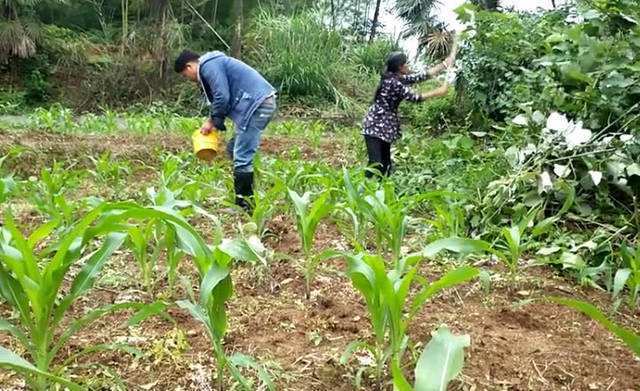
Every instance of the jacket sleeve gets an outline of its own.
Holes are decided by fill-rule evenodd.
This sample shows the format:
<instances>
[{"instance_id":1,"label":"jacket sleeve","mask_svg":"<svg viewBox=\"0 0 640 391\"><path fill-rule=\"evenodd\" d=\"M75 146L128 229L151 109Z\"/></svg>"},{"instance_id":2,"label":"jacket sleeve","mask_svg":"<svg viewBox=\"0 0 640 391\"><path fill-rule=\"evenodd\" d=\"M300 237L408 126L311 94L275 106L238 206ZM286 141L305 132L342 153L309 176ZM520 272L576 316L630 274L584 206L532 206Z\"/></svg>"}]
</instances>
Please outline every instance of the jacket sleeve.
<instances>
[{"instance_id":1,"label":"jacket sleeve","mask_svg":"<svg viewBox=\"0 0 640 391\"><path fill-rule=\"evenodd\" d=\"M225 130L224 121L228 114L229 108L230 94L228 81L226 73L223 68L221 63L217 61L212 61L205 66L201 73L204 87L208 89L207 94L212 97L210 111L210 116L216 129Z\"/></svg>"}]
</instances>

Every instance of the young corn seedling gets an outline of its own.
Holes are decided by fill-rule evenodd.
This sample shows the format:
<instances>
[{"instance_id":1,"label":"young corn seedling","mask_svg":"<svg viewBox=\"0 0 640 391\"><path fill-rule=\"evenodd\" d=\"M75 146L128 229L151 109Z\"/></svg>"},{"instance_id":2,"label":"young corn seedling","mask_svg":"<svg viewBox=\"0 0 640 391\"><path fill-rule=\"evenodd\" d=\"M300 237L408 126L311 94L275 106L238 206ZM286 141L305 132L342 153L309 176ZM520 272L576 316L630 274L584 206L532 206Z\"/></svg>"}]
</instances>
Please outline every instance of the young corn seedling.
<instances>
[{"instance_id":1,"label":"young corn seedling","mask_svg":"<svg viewBox=\"0 0 640 391\"><path fill-rule=\"evenodd\" d=\"M224 346L224 339L228 329L226 307L227 301L233 296L233 286L230 271L233 255L229 254L221 246L214 249L212 256L213 261L208 265L208 269L201 270L201 280L198 299L191 290L191 283L185 285L191 300L182 300L177 302L178 306L186 310L198 321L203 324L209 337L216 361L217 367L212 383L216 385L218 391L224 390L224 381L226 370L230 372L232 376L241 386L245 390L253 390L252 384L242 374L239 369L243 367L248 367L257 371L260 379L270 391L275 389L267 372L250 357L239 354L228 356Z\"/></svg>"},{"instance_id":2,"label":"young corn seedling","mask_svg":"<svg viewBox=\"0 0 640 391\"><path fill-rule=\"evenodd\" d=\"M415 385L412 387L404 376L399 362L394 361L392 368L394 389L397 391L440 391L448 389L448 384L460 374L464 365L464 348L469 347L470 343L470 337L466 335L459 336L452 334L446 326L442 326L433 334L432 338L421 353L415 368Z\"/></svg>"},{"instance_id":3,"label":"young corn seedling","mask_svg":"<svg viewBox=\"0 0 640 391\"><path fill-rule=\"evenodd\" d=\"M5 159L9 156L8 155L0 158L0 204L4 203L14 193L16 189L16 183L12 176L13 175L4 175L1 169Z\"/></svg>"},{"instance_id":4,"label":"young corn seedling","mask_svg":"<svg viewBox=\"0 0 640 391\"><path fill-rule=\"evenodd\" d=\"M40 180L36 180L30 183L33 188L29 192L29 199L41 213L53 220L60 220L63 224L68 225L72 222L74 210L74 206L67 201L68 196L65 194L68 189L76 185L77 179L72 172L64 168L60 163L55 162L51 168L42 168Z\"/></svg>"},{"instance_id":5,"label":"young corn seedling","mask_svg":"<svg viewBox=\"0 0 640 391\"><path fill-rule=\"evenodd\" d=\"M0 347L0 366L8 367L23 375L30 387L35 390L48 390L53 383L58 383L72 390L81 390L80 386L62 377L68 361L58 364L59 353L64 351L67 343L76 333L102 317L123 310L137 309L141 311L134 317L139 321L162 310L164 306L155 304L150 307L134 303L112 304L92 310L76 319L70 318L69 311L72 305L92 288L100 272L113 253L123 245L127 234L121 232L121 218L143 216L148 213L140 209L130 208L132 213L113 214L114 210L103 205L93 210L80 220L61 232L57 240L55 232L60 226L59 221L53 221L43 224L27 236L20 231L11 214L6 213L4 226L0 231L0 294L17 315L17 319L13 321L0 318L0 331L8 333L19 343L31 360L31 362L6 349ZM96 350L119 348L113 345L92 348L88 347L73 357ZM71 280L70 288L63 290L62 286L65 279ZM75 275L69 271L76 265L81 271ZM97 240L99 245L94 251L91 244ZM43 241L47 244L42 250L40 245Z\"/></svg>"},{"instance_id":6,"label":"young corn seedling","mask_svg":"<svg viewBox=\"0 0 640 391\"><path fill-rule=\"evenodd\" d=\"M365 200L365 196L355 187L347 170L343 169L343 176L344 188L342 192L345 201L337 207L348 215L351 221L352 228L348 234L351 238L352 244L357 251L364 251L366 246L368 216L372 216L371 205ZM363 187L362 192L369 191Z\"/></svg>"},{"instance_id":7,"label":"young corn seedling","mask_svg":"<svg viewBox=\"0 0 640 391\"><path fill-rule=\"evenodd\" d=\"M125 162L120 162L113 160L109 152L105 152L97 158L90 156L89 157L94 166L94 169L89 171L97 181L103 184L107 184L120 185L123 176L129 175L131 171L129 165Z\"/></svg>"},{"instance_id":8,"label":"young corn seedling","mask_svg":"<svg viewBox=\"0 0 640 391\"><path fill-rule=\"evenodd\" d=\"M282 180L277 179L273 187L266 191L256 191L253 198L253 211L251 217L256 226L257 234L261 239L266 233L266 225L277 209L279 200L284 196L286 186Z\"/></svg>"},{"instance_id":9,"label":"young corn seedling","mask_svg":"<svg viewBox=\"0 0 640 391\"><path fill-rule=\"evenodd\" d=\"M467 266L452 270L436 281L429 283L417 275L419 264L423 256L419 254L402 259L399 263L401 270L394 268L387 271L385 260L377 255L360 254L356 255L346 255L348 262L348 275L353 285L362 295L365 300L375 338L375 344L358 341L352 343L341 358L341 363L346 363L354 351L363 349L369 351L375 363L375 377L378 389L383 390L385 368L391 362L401 362L409 341L406 332L411 321L429 299L444 289L458 285L473 279L478 273L477 269ZM421 288L414 298L408 296L415 281L420 282ZM424 252L429 255L435 254L445 247L434 249Z\"/></svg>"},{"instance_id":10,"label":"young corn seedling","mask_svg":"<svg viewBox=\"0 0 640 391\"><path fill-rule=\"evenodd\" d=\"M620 252L625 267L617 271L614 279L613 298L616 299L622 292L625 286L628 288L629 294L629 306L632 311L636 309L640 303L638 302L640 291L640 246L634 249L634 248L623 246Z\"/></svg>"},{"instance_id":11,"label":"young corn seedling","mask_svg":"<svg viewBox=\"0 0 640 391\"><path fill-rule=\"evenodd\" d=\"M369 216L370 221L372 222L376 232L376 242L379 254L383 256L389 248L394 264L400 260L402 243L406 233L408 218L405 205L397 196L394 189L390 183L386 183L383 188L370 195L365 196L365 200L368 205L364 210Z\"/></svg>"},{"instance_id":12,"label":"young corn seedling","mask_svg":"<svg viewBox=\"0 0 640 391\"><path fill-rule=\"evenodd\" d=\"M298 230L301 240L304 259L305 293L306 298L310 299L311 284L315 276L321 257L313 253L313 244L317 227L320 221L331 213L333 209L333 201L331 197L331 191L327 190L311 202L311 194L307 192L301 196L293 190L288 190L289 196L293 204Z\"/></svg>"}]
</instances>

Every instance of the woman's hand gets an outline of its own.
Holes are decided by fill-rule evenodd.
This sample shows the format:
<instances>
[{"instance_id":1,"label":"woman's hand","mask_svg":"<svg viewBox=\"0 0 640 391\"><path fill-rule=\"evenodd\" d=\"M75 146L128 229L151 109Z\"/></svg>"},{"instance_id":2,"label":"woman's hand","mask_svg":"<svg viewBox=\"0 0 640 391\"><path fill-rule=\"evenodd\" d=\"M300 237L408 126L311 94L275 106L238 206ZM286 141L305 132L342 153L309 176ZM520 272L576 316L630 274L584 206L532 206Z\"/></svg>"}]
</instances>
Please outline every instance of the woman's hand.
<instances>
[{"instance_id":1,"label":"woman's hand","mask_svg":"<svg viewBox=\"0 0 640 391\"><path fill-rule=\"evenodd\" d=\"M442 86L438 88L428 92L421 95L422 96L422 100L425 100L433 98L440 97L447 95L449 91L449 85L447 84L443 84Z\"/></svg>"}]
</instances>

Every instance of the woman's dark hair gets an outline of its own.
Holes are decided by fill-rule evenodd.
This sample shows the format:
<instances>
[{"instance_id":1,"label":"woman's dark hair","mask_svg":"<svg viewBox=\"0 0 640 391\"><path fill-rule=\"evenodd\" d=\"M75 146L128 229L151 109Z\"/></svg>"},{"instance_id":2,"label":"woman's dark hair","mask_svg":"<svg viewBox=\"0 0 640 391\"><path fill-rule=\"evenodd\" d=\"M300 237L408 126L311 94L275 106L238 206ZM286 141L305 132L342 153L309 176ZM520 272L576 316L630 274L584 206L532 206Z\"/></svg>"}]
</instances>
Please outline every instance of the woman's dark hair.
<instances>
[{"instance_id":1,"label":"woman's dark hair","mask_svg":"<svg viewBox=\"0 0 640 391\"><path fill-rule=\"evenodd\" d=\"M382 86L384 81L393 77L397 76L402 66L406 64L408 60L406 54L399 52L392 52L387 58L386 62L386 66L381 78L380 82L378 86L374 97L374 101L377 100L381 92Z\"/></svg>"},{"instance_id":2,"label":"woman's dark hair","mask_svg":"<svg viewBox=\"0 0 640 391\"><path fill-rule=\"evenodd\" d=\"M174 69L176 73L181 73L186 67L188 63L193 62L198 62L200 55L192 51L188 50L183 50L177 58L174 65Z\"/></svg>"}]
</instances>

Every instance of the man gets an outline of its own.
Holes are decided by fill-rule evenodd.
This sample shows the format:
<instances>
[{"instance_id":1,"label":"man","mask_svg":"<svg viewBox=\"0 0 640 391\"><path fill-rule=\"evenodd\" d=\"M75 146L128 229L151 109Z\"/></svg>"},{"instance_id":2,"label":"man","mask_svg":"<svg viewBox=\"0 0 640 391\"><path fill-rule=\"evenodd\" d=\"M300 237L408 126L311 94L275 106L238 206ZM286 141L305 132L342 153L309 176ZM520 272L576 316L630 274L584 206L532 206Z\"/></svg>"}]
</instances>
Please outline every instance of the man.
<instances>
[{"instance_id":1,"label":"man","mask_svg":"<svg viewBox=\"0 0 640 391\"><path fill-rule=\"evenodd\" d=\"M186 50L178 56L175 62L175 71L190 80L200 84L210 105L210 116L202 125L201 132L206 135L213 131L226 131L224 122L227 117L231 118L235 126L235 134L227 145L227 151L233 162L236 203L247 212L251 211L250 199L253 195L254 176L253 171L253 158L259 146L262 133L274 116L276 109L276 90L257 71L241 61L227 56L223 52L215 51L202 55Z\"/></svg>"}]
</instances>

